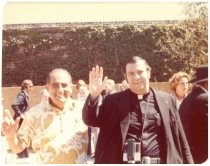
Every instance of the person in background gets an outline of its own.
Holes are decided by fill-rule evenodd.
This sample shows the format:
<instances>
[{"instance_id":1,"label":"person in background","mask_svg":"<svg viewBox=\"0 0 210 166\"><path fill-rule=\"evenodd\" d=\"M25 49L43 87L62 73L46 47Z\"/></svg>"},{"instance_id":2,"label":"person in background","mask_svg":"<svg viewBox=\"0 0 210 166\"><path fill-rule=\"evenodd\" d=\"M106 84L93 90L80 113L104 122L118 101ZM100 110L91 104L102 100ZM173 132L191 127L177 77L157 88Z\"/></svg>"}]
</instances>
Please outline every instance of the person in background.
<instances>
[{"instance_id":1,"label":"person in background","mask_svg":"<svg viewBox=\"0 0 210 166\"><path fill-rule=\"evenodd\" d=\"M115 85L115 81L111 79L107 79L105 86L105 88L101 93L101 94L103 97L104 98L108 95L115 93L116 93Z\"/></svg>"},{"instance_id":2,"label":"person in background","mask_svg":"<svg viewBox=\"0 0 210 166\"><path fill-rule=\"evenodd\" d=\"M30 109L25 116L22 124L17 133L16 132L16 127L18 122L17 118L15 122L11 117L11 114L6 110L4 110L4 114L2 126L2 132L5 136L7 140L9 146L13 151L18 153L24 149L29 146L29 145L32 140L32 147L34 151L37 155L38 163L47 164L77 164L86 163L87 157L87 147L88 143L87 130L87 126L83 123L80 110L79 112L78 109L79 107L76 102L69 97L72 92L72 79L70 73L66 70L58 68L52 70L49 74L47 78L47 82L46 87L49 93L49 98L48 103L44 102L35 106Z\"/></svg>"},{"instance_id":3,"label":"person in background","mask_svg":"<svg viewBox=\"0 0 210 166\"><path fill-rule=\"evenodd\" d=\"M25 80L23 80L21 84L21 90L18 94L14 101L13 102L11 106L14 112L14 114L13 119L16 120L19 116L20 118L20 122L19 120L18 128L20 127L24 119L24 116L25 112L29 110L29 95L31 92L33 88L33 82L31 80L27 79ZM22 151L18 153L17 152L17 157L20 158L27 158L28 156L28 149L26 148Z\"/></svg>"},{"instance_id":4,"label":"person in background","mask_svg":"<svg viewBox=\"0 0 210 166\"><path fill-rule=\"evenodd\" d=\"M129 88L129 86L126 80L125 78L124 81L123 79L119 86L119 91L123 91Z\"/></svg>"},{"instance_id":5,"label":"person in background","mask_svg":"<svg viewBox=\"0 0 210 166\"><path fill-rule=\"evenodd\" d=\"M88 127L88 147L87 151L88 159L87 163L90 164L92 164L94 162L95 150L97 140L99 129L100 128L94 127ZM81 107L81 112L84 105L85 101L87 98L89 94L88 88L86 83L85 82L85 81L80 79L76 84L76 88L78 92L78 99L77 99L81 104L80 103Z\"/></svg>"},{"instance_id":6,"label":"person in background","mask_svg":"<svg viewBox=\"0 0 210 166\"><path fill-rule=\"evenodd\" d=\"M189 145L193 156L194 161L196 164L200 164L204 162L208 159L208 65L202 65L196 68L196 70L195 77L191 80L189 82L194 84L192 92L185 98L180 106L179 112Z\"/></svg>"},{"instance_id":7,"label":"person in background","mask_svg":"<svg viewBox=\"0 0 210 166\"><path fill-rule=\"evenodd\" d=\"M85 81L80 79L76 84L76 88L78 92L78 96L77 99L81 101L85 102L86 99L89 94L88 88L86 83L85 82Z\"/></svg>"},{"instance_id":8,"label":"person in background","mask_svg":"<svg viewBox=\"0 0 210 166\"><path fill-rule=\"evenodd\" d=\"M176 100L176 102L177 110L178 110L180 105L183 100L188 94L191 88L190 83L189 85L189 81L191 78L187 73L180 71L178 72L173 74L171 78L169 79L169 83L171 91L172 91L172 95L175 96Z\"/></svg>"},{"instance_id":9,"label":"person in background","mask_svg":"<svg viewBox=\"0 0 210 166\"><path fill-rule=\"evenodd\" d=\"M95 155L95 164L112 164L133 163L172 164L193 163L192 156L180 120L176 107L176 102L174 97L167 93L151 89L149 80L151 73L151 68L145 60L138 56L134 56L126 64L124 69L126 79L129 85L129 89L121 92L108 95L99 106L99 97L106 84L107 77L103 78L103 68L98 66L92 68L89 74L89 87L90 95L87 99L82 112L83 121L89 126L99 127L100 128Z\"/></svg>"}]
</instances>

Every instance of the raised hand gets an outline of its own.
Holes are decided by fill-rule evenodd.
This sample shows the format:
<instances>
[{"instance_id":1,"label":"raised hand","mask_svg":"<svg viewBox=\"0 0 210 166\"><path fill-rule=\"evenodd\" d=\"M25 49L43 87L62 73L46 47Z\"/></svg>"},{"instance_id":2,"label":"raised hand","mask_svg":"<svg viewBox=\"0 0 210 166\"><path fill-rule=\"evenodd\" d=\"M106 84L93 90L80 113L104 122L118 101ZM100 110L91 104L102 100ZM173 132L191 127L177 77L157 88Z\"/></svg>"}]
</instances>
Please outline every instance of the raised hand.
<instances>
[{"instance_id":1,"label":"raised hand","mask_svg":"<svg viewBox=\"0 0 210 166\"><path fill-rule=\"evenodd\" d=\"M6 109L6 110L3 111L3 117L2 128L2 132L7 138L12 137L14 136L17 130L19 125L20 117L19 117L14 121L10 112L10 111Z\"/></svg>"},{"instance_id":2,"label":"raised hand","mask_svg":"<svg viewBox=\"0 0 210 166\"><path fill-rule=\"evenodd\" d=\"M105 85L107 78L106 76L103 81L103 68L98 66L97 64L97 66L92 68L92 69L89 73L89 88L91 100L94 101L100 94L105 88Z\"/></svg>"}]
</instances>

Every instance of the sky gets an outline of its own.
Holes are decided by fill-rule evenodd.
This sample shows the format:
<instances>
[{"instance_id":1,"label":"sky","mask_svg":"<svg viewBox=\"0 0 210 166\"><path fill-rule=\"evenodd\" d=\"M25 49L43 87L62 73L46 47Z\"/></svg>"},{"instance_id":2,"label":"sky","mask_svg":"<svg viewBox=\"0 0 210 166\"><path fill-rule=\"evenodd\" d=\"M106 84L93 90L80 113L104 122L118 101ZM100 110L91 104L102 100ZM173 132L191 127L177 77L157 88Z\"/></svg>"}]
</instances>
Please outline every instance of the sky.
<instances>
[{"instance_id":1,"label":"sky","mask_svg":"<svg viewBox=\"0 0 210 166\"><path fill-rule=\"evenodd\" d=\"M31 2L6 2L2 9L3 15L3 24L11 24L44 23L67 22L92 22L115 21L134 21L157 20L181 20L185 18L185 16L183 13L184 9L182 3L168 2L140 2L135 2L78 2L80 3L72 2L41 2L37 3Z\"/></svg>"}]
</instances>

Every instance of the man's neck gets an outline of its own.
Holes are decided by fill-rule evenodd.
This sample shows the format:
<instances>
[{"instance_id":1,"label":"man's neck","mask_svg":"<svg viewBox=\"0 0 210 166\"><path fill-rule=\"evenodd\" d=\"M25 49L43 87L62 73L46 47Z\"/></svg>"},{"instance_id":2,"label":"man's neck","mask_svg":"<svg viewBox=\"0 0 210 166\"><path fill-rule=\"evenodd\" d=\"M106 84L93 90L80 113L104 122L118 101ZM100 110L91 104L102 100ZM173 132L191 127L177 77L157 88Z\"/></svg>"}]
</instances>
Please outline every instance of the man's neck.
<instances>
[{"instance_id":1,"label":"man's neck","mask_svg":"<svg viewBox=\"0 0 210 166\"><path fill-rule=\"evenodd\" d=\"M49 97L49 103L54 107L61 111L64 109L64 105L61 105L63 106L53 103L53 102Z\"/></svg>"},{"instance_id":2,"label":"man's neck","mask_svg":"<svg viewBox=\"0 0 210 166\"><path fill-rule=\"evenodd\" d=\"M182 101L186 96L187 95L180 96L176 94L175 95L175 96L177 100Z\"/></svg>"},{"instance_id":3,"label":"man's neck","mask_svg":"<svg viewBox=\"0 0 210 166\"><path fill-rule=\"evenodd\" d=\"M142 96L148 94L150 90L150 88L146 89L145 89L138 93L137 94L138 96Z\"/></svg>"}]
</instances>

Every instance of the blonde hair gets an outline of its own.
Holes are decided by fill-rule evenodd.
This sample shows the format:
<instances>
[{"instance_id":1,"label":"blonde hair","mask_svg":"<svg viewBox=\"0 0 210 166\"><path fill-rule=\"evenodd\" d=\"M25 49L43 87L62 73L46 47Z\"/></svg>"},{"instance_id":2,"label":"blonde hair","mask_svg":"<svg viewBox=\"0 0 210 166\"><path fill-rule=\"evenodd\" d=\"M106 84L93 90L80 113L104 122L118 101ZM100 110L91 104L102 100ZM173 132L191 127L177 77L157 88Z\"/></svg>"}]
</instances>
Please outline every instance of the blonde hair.
<instances>
[{"instance_id":1,"label":"blonde hair","mask_svg":"<svg viewBox=\"0 0 210 166\"><path fill-rule=\"evenodd\" d=\"M180 71L178 72L173 74L171 78L170 77L169 82L170 88L174 93L178 84L181 79L181 78L185 77L189 80L188 81L191 79L190 75L185 72Z\"/></svg>"}]
</instances>

